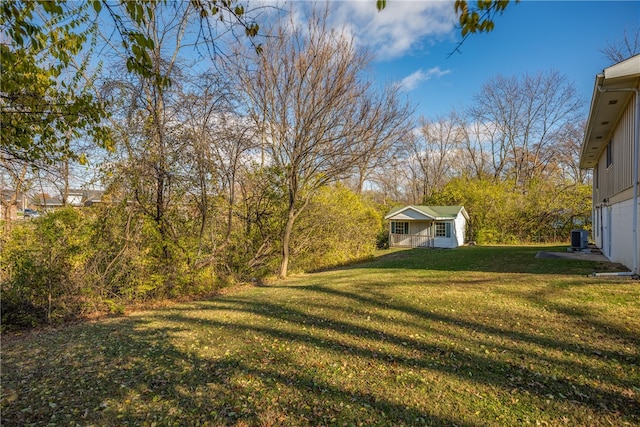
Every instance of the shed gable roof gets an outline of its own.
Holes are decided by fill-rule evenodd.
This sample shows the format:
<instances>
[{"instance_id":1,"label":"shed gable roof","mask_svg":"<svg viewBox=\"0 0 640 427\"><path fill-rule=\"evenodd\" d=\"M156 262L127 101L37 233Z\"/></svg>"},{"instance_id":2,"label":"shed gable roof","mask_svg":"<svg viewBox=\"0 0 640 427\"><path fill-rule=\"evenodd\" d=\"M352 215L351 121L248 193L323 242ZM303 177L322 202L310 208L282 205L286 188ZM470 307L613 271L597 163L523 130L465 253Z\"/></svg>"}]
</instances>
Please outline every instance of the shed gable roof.
<instances>
[{"instance_id":1,"label":"shed gable roof","mask_svg":"<svg viewBox=\"0 0 640 427\"><path fill-rule=\"evenodd\" d=\"M454 219L462 212L466 219L467 216L463 206L417 206L412 205L393 208L385 217L385 219L399 218L403 219L426 220L441 220Z\"/></svg>"}]
</instances>

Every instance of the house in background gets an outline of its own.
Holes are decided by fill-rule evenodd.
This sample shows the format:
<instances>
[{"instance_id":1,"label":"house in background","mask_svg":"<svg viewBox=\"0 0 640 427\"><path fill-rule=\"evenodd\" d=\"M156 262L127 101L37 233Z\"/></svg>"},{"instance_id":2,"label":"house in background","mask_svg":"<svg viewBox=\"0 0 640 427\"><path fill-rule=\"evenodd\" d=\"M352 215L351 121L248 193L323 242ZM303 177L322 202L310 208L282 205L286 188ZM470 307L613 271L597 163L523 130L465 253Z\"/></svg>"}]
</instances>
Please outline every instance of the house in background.
<instances>
[{"instance_id":1,"label":"house in background","mask_svg":"<svg viewBox=\"0 0 640 427\"><path fill-rule=\"evenodd\" d=\"M105 192L102 190L85 190L83 193L82 204L87 207L93 206L99 204L103 202L102 198L103 198Z\"/></svg>"},{"instance_id":2,"label":"house in background","mask_svg":"<svg viewBox=\"0 0 640 427\"><path fill-rule=\"evenodd\" d=\"M60 208L64 205L60 198L51 197L46 194L40 194L32 199L31 205L37 210L41 212L48 212Z\"/></svg>"},{"instance_id":3,"label":"house in background","mask_svg":"<svg viewBox=\"0 0 640 427\"><path fill-rule=\"evenodd\" d=\"M466 227L469 217L463 206L406 206L392 209L384 218L390 221L389 247L412 247L454 248L464 244Z\"/></svg>"},{"instance_id":4,"label":"house in background","mask_svg":"<svg viewBox=\"0 0 640 427\"><path fill-rule=\"evenodd\" d=\"M605 69L596 76L595 83L585 135L581 148L580 167L584 169L593 169L593 240L609 260L623 264L632 270L632 273L640 274L640 240L638 230L640 225L639 210L639 191L638 186L640 147L640 54Z\"/></svg>"},{"instance_id":5,"label":"house in background","mask_svg":"<svg viewBox=\"0 0 640 427\"><path fill-rule=\"evenodd\" d=\"M84 206L83 198L84 199L85 190L77 189L68 189L66 197L66 205L74 207L80 207Z\"/></svg>"},{"instance_id":6,"label":"house in background","mask_svg":"<svg viewBox=\"0 0 640 427\"><path fill-rule=\"evenodd\" d=\"M38 209L44 211L51 211L62 207L63 206L79 207L92 206L102 202L102 196L104 195L104 191L100 190L69 189L64 203L61 197L51 197L46 194L42 194L35 197L32 204Z\"/></svg>"}]
</instances>

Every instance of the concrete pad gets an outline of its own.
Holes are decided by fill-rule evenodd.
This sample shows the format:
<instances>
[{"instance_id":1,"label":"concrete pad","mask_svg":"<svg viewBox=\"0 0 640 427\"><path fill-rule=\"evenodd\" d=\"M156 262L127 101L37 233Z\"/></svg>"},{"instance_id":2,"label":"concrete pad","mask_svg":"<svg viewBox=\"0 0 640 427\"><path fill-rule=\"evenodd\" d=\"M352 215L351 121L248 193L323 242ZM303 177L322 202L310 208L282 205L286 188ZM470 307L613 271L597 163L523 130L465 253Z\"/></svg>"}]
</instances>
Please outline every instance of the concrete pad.
<instances>
[{"instance_id":1,"label":"concrete pad","mask_svg":"<svg viewBox=\"0 0 640 427\"><path fill-rule=\"evenodd\" d=\"M568 259L588 261L607 262L611 262L603 255L598 253L582 252L541 252L536 253L536 258L557 259Z\"/></svg>"}]
</instances>

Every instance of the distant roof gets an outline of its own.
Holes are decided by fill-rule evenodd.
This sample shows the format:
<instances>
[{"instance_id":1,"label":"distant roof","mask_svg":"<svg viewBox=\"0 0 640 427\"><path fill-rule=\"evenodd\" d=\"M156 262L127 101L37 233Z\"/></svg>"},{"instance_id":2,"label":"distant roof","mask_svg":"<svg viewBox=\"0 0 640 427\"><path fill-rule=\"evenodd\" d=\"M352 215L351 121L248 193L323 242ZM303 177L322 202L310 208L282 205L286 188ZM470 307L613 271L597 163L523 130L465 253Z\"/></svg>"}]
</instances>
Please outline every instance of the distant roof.
<instances>
[{"instance_id":1,"label":"distant roof","mask_svg":"<svg viewBox=\"0 0 640 427\"><path fill-rule=\"evenodd\" d=\"M16 191L9 189L4 189L1 191L3 199L7 200L11 199L14 195ZM27 197L25 193L19 193L17 196L17 200L21 200L23 197Z\"/></svg>"},{"instance_id":2,"label":"distant roof","mask_svg":"<svg viewBox=\"0 0 640 427\"><path fill-rule=\"evenodd\" d=\"M63 204L62 200L57 198L44 198L44 199L40 197L40 198L36 199L33 204L37 206L46 207L55 207L62 206Z\"/></svg>"},{"instance_id":3,"label":"distant roof","mask_svg":"<svg viewBox=\"0 0 640 427\"><path fill-rule=\"evenodd\" d=\"M407 209L412 209L434 219L455 219L462 210L463 214L467 218L467 214L463 206L420 206L410 205L408 206L401 206L393 208L385 217L385 220Z\"/></svg>"}]
</instances>

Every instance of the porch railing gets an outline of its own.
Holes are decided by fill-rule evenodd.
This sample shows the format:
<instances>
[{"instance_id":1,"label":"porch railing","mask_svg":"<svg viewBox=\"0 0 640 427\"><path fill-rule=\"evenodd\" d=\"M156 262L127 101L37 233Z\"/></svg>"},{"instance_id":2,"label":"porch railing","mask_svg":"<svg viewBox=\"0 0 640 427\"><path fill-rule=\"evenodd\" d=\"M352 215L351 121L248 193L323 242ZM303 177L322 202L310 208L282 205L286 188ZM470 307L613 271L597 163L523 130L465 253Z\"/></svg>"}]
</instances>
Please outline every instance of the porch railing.
<instances>
[{"instance_id":1,"label":"porch railing","mask_svg":"<svg viewBox=\"0 0 640 427\"><path fill-rule=\"evenodd\" d=\"M390 247L435 247L435 240L432 236L428 235L406 234L402 234L390 233Z\"/></svg>"}]
</instances>

